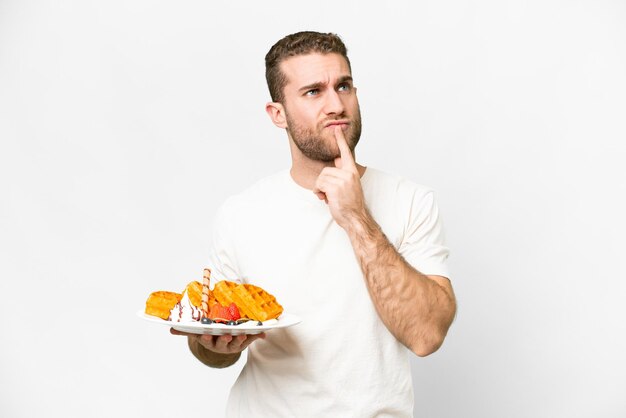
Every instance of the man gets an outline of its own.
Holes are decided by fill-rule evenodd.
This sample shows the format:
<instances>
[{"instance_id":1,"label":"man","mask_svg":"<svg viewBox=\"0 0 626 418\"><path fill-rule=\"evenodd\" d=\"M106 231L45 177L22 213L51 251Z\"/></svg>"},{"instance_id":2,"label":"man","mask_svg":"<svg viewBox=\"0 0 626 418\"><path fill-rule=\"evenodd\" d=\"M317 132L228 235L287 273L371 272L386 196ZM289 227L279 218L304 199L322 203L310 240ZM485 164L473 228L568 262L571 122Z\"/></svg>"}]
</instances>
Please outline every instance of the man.
<instances>
[{"instance_id":1,"label":"man","mask_svg":"<svg viewBox=\"0 0 626 418\"><path fill-rule=\"evenodd\" d=\"M262 180L244 192L229 198L219 210L214 230L211 262L214 278L254 283L273 293L288 312L302 318L301 324L259 335L219 337L188 335L190 350L202 362L212 367L226 367L236 362L244 349L248 347L248 360L230 394L227 415L240 417L345 417L412 416L413 402L409 352L425 357L439 348L455 315L456 305L445 262L448 254L432 190L358 164L353 153L361 135L360 110L345 45L337 35L305 32L289 35L276 43L266 55L266 76L272 99L265 109L274 124L287 132L292 158L291 168Z\"/></svg>"}]
</instances>

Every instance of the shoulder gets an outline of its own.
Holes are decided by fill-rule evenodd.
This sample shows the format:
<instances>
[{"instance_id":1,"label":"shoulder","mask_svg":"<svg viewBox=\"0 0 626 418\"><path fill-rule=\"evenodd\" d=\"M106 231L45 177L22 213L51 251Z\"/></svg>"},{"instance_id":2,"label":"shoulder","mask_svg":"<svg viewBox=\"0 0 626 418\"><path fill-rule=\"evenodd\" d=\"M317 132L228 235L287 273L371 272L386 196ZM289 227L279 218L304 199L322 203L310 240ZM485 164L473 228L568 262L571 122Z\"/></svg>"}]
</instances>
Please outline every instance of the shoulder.
<instances>
[{"instance_id":1,"label":"shoulder","mask_svg":"<svg viewBox=\"0 0 626 418\"><path fill-rule=\"evenodd\" d=\"M285 179L288 174L288 170L281 170L258 180L248 187L229 196L222 204L220 208L220 212L226 212L231 213L241 211L245 211L251 208L257 207L265 202L270 201L283 194L285 185Z\"/></svg>"},{"instance_id":2,"label":"shoulder","mask_svg":"<svg viewBox=\"0 0 626 418\"><path fill-rule=\"evenodd\" d=\"M422 184L417 183L400 175L388 173L377 169L368 167L363 179L363 187L375 196L377 200L383 197L398 199L407 199L412 200L425 198L434 194L434 190L430 187Z\"/></svg>"},{"instance_id":3,"label":"shoulder","mask_svg":"<svg viewBox=\"0 0 626 418\"><path fill-rule=\"evenodd\" d=\"M415 182L399 175L387 173L376 169L368 168L362 180L364 194L368 208L391 242L398 248L402 248L420 226L425 225L425 221L432 218L436 219L438 215L433 188Z\"/></svg>"}]
</instances>

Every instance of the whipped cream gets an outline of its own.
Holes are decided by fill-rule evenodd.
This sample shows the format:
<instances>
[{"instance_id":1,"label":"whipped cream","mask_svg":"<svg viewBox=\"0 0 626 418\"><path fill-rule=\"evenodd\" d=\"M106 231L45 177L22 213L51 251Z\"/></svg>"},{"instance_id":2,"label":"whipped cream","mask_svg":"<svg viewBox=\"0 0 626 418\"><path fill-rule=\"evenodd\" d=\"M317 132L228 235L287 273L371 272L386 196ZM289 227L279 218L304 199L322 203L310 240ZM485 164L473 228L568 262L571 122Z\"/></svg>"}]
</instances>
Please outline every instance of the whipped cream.
<instances>
[{"instance_id":1,"label":"whipped cream","mask_svg":"<svg viewBox=\"0 0 626 418\"><path fill-rule=\"evenodd\" d=\"M188 297L187 292L184 292L183 296L180 302L175 305L170 312L170 316L168 319L169 321L178 322L197 322L201 320L202 316L202 312L201 308L194 306L191 302Z\"/></svg>"}]
</instances>

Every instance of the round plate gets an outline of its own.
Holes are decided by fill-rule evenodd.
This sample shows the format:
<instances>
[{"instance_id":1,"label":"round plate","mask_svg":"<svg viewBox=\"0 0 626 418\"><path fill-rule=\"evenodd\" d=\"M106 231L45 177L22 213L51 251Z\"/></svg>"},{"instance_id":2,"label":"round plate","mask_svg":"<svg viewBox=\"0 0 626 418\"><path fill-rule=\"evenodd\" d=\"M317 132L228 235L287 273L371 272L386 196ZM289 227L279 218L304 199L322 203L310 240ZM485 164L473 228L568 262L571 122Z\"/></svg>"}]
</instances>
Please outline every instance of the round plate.
<instances>
[{"instance_id":1,"label":"round plate","mask_svg":"<svg viewBox=\"0 0 626 418\"><path fill-rule=\"evenodd\" d=\"M282 313L279 318L263 322L262 325L257 325L257 321L250 321L237 325L229 325L216 323L212 324L203 324L199 322L176 322L164 320L158 317L148 315L143 311L138 311L137 315L141 318L148 321L168 326L182 332L197 334L224 335L257 334L275 329L284 328L298 324L302 320L298 317L287 313Z\"/></svg>"}]
</instances>

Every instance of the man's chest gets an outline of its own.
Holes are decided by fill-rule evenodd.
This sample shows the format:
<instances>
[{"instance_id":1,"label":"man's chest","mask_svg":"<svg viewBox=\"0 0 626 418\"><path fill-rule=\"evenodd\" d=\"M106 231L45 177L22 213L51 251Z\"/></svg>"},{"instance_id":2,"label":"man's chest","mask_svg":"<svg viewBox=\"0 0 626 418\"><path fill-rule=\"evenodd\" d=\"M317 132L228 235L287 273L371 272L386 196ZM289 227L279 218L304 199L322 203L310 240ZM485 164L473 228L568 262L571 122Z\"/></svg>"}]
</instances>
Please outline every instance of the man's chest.
<instances>
[{"instance_id":1,"label":"man's chest","mask_svg":"<svg viewBox=\"0 0 626 418\"><path fill-rule=\"evenodd\" d=\"M236 263L240 277L247 281L268 289L278 295L286 310L293 312L304 307L326 306L331 293L337 300L351 299L358 295L367 296L361 270L350 241L344 230L335 223L325 207L320 212L319 207L309 208L305 206L281 211L258 211L237 226L235 235Z\"/></svg>"}]
</instances>

